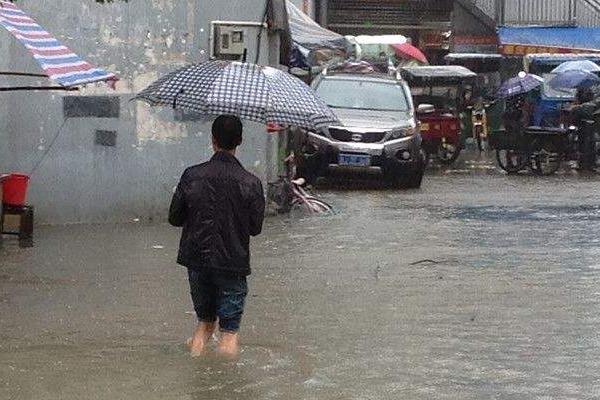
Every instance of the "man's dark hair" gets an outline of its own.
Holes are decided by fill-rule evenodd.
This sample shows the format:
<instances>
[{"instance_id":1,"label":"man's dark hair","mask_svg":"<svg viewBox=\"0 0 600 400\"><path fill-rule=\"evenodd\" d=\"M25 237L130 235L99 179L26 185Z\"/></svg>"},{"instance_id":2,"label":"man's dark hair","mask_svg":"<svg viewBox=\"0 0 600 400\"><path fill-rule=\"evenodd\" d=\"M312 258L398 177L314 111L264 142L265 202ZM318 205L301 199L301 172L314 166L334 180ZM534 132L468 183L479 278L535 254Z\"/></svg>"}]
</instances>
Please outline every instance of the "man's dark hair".
<instances>
[{"instance_id":1,"label":"man's dark hair","mask_svg":"<svg viewBox=\"0 0 600 400\"><path fill-rule=\"evenodd\" d=\"M212 126L212 135L218 147L224 150L233 150L242 143L242 134L243 128L242 123L238 117L229 115L222 115L215 120Z\"/></svg>"}]
</instances>

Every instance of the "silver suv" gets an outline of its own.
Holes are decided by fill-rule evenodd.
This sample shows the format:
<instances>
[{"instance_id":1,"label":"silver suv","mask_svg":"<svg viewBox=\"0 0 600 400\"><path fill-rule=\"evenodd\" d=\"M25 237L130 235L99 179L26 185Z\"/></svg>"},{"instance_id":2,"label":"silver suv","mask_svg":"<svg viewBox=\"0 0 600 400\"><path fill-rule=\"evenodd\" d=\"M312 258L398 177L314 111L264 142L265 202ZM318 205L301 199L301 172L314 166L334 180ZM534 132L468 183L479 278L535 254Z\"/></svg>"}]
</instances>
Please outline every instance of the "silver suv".
<instances>
[{"instance_id":1,"label":"silver suv","mask_svg":"<svg viewBox=\"0 0 600 400\"><path fill-rule=\"evenodd\" d=\"M307 139L308 151L304 152L305 165L316 176L322 176L334 170L354 170L380 173L392 182L406 188L420 188L425 168L425 160L410 90L404 81L387 75L372 72L366 73L351 73L337 72L329 73L325 71L313 82L313 88L337 115L342 124L338 126L331 126L324 132L309 132Z\"/></svg>"}]
</instances>

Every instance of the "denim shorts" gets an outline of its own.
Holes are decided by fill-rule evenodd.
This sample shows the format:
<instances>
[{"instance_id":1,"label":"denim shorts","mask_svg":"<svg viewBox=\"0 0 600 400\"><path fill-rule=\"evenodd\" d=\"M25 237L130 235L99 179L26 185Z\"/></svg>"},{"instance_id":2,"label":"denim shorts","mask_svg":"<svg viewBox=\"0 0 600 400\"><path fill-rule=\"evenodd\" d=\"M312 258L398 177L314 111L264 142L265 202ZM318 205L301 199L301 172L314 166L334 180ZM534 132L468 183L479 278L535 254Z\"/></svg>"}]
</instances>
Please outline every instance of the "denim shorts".
<instances>
[{"instance_id":1,"label":"denim shorts","mask_svg":"<svg viewBox=\"0 0 600 400\"><path fill-rule=\"evenodd\" d=\"M248 290L246 276L240 275L230 275L209 269L196 271L188 268L188 273L191 295L195 311L199 321L212 323L218 319L220 331L224 332L235 333L239 331L241 321L244 309L245 301Z\"/></svg>"}]
</instances>

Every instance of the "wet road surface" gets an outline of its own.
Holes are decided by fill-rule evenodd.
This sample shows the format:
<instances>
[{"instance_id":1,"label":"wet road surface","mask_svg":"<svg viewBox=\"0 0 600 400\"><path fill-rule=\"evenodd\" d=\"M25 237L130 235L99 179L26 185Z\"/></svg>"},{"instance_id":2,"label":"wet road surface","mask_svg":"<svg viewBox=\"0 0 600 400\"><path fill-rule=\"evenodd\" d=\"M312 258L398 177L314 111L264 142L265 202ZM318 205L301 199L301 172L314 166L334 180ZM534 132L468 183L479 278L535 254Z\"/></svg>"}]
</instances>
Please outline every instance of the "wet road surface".
<instances>
[{"instance_id":1,"label":"wet road surface","mask_svg":"<svg viewBox=\"0 0 600 400\"><path fill-rule=\"evenodd\" d=\"M243 330L243 351L239 362L226 362L213 358L190 360L182 344L195 324L184 270L174 264L179 232L165 225L78 226L38 228L36 249L20 250L9 241L0 252L0 399L401 399L588 399L600 398L600 179L594 177L509 177L495 173L440 173L428 176L421 191L323 189L320 194L339 209L337 216L300 218L272 217L267 221L264 234L252 244L254 272Z\"/></svg>"}]
</instances>

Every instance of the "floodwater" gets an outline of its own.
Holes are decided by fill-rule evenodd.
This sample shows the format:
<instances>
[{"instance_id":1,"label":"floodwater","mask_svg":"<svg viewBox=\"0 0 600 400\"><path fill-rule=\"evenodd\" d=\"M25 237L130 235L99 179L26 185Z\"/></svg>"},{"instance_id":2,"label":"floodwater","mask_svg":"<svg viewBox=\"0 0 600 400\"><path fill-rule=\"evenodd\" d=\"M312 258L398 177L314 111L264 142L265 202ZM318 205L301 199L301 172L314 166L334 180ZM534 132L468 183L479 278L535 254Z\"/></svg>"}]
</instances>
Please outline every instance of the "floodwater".
<instances>
[{"instance_id":1,"label":"floodwater","mask_svg":"<svg viewBox=\"0 0 600 400\"><path fill-rule=\"evenodd\" d=\"M340 211L335 217L272 217L267 221L264 234L253 243L253 275L243 330L243 351L238 362L227 362L211 357L191 360L182 344L195 324L184 270L174 264L179 232L165 225L86 226L38 228L36 248L22 251L8 241L0 252L0 399L353 399L600 399L600 178L565 175L546 178L482 173L438 173L427 177L421 191L323 189L320 194Z\"/></svg>"}]
</instances>

